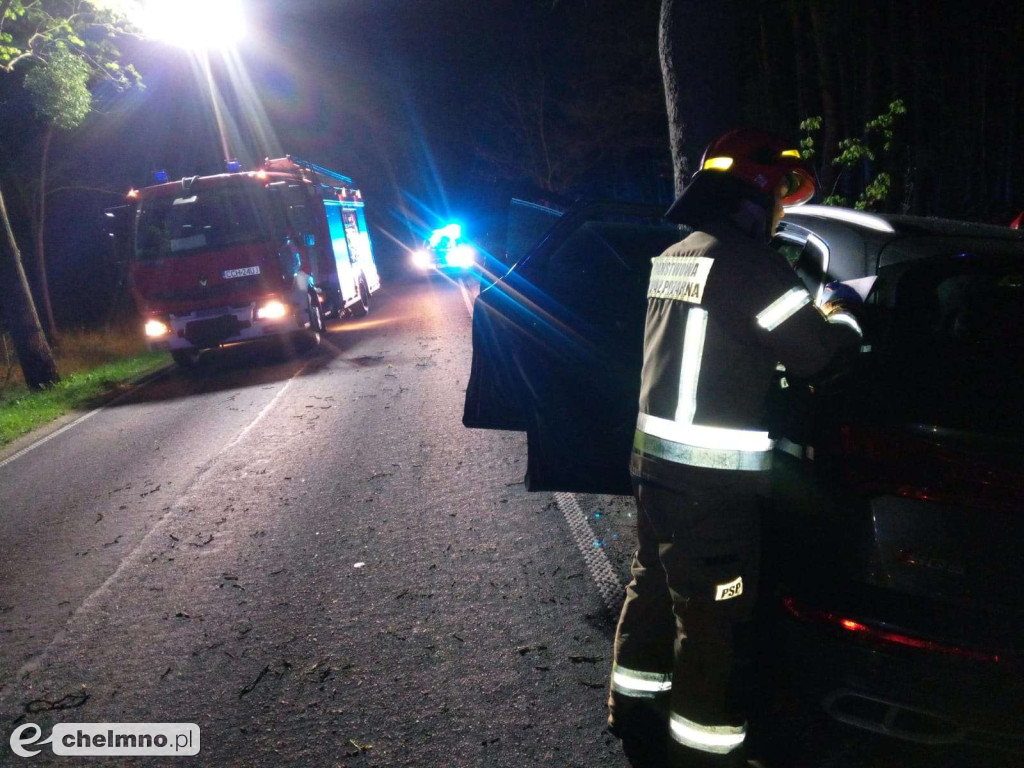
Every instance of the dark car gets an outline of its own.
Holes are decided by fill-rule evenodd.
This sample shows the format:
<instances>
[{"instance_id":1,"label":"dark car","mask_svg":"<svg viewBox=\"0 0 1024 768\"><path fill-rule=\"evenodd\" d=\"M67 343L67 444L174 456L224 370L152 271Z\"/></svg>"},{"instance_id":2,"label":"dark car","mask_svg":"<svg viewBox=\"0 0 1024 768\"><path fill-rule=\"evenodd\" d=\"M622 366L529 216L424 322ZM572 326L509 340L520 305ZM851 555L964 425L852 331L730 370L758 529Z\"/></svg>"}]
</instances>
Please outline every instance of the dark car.
<instances>
[{"instance_id":1,"label":"dark car","mask_svg":"<svg viewBox=\"0 0 1024 768\"><path fill-rule=\"evenodd\" d=\"M916 217L872 215L846 209L806 206L788 211L773 242L789 259L817 300L824 301L834 281L843 281L865 299L859 313L865 339L855 369L828 381L798 382L782 371L770 396L773 435L777 437L771 505L766 518L767 574L774 584L785 655L832 717L859 728L930 744L972 743L1008 752L1024 750L1024 688L1020 657L1024 632L1024 312L1024 233L1006 228ZM636 419L649 260L684 234L649 208L606 204L572 208L506 275L481 293L474 308L474 356L464 418L466 426L527 431L529 489L629 494L628 461Z\"/></svg>"},{"instance_id":2,"label":"dark car","mask_svg":"<svg viewBox=\"0 0 1024 768\"><path fill-rule=\"evenodd\" d=\"M792 665L802 668L831 717L863 729L930 744L967 743L1024 753L1024 688L1020 654L1024 641L1024 358L1024 236L1007 228L901 216L860 216L827 209L798 209L786 215L776 240L810 282L823 270L825 279L858 277L852 270L862 257L865 274L876 278L861 314L866 338L858 366L848 377L814 388L794 386L777 398L784 416L773 469L773 509L768 518L784 608L792 622L784 626Z\"/></svg>"}]
</instances>

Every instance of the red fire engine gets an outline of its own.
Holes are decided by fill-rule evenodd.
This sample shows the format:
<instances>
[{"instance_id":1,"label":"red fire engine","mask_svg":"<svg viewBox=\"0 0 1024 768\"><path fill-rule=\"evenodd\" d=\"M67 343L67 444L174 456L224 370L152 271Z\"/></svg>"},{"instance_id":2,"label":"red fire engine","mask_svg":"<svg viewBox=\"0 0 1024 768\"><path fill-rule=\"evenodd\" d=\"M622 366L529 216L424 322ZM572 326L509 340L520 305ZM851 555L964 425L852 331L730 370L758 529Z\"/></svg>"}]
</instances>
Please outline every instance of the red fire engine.
<instances>
[{"instance_id":1,"label":"red fire engine","mask_svg":"<svg viewBox=\"0 0 1024 768\"><path fill-rule=\"evenodd\" d=\"M138 306L143 315L149 349L170 351L178 365L193 365L201 350L296 332L318 343L326 316L362 316L368 311L370 296L381 287L364 215L364 201L351 178L297 158L267 159L259 170L244 172L237 163L229 163L227 173L168 181L165 174L158 184L128 193L135 214L128 276Z\"/></svg>"}]
</instances>

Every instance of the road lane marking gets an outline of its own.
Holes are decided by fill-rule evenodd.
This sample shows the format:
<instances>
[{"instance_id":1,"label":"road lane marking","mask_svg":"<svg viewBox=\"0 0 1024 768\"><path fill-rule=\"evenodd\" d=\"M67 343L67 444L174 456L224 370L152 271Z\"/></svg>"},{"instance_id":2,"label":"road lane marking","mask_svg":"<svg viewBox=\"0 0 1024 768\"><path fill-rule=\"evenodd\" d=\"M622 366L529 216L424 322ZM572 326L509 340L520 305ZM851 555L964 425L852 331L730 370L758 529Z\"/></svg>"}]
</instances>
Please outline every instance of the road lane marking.
<instances>
[{"instance_id":1,"label":"road lane marking","mask_svg":"<svg viewBox=\"0 0 1024 768\"><path fill-rule=\"evenodd\" d=\"M616 574L607 557L605 550L601 547L574 494L559 492L554 494L557 506L562 512L605 605L611 613L616 613L620 610L624 597L624 586Z\"/></svg>"},{"instance_id":2,"label":"road lane marking","mask_svg":"<svg viewBox=\"0 0 1024 768\"><path fill-rule=\"evenodd\" d=\"M8 681L0 681L0 702L3 702L4 683L21 679L28 673L38 668L51 650L66 637L68 629L89 606L114 583L129 563L135 561L137 553L144 550L171 517L186 507L189 495L198 484L217 463L219 458L234 446L238 444L245 435L268 414L272 407L296 379L312 363L310 361L301 366L250 423L234 439L219 450L201 467L173 503L143 536L135 547L120 560L115 568L94 590L84 597L63 625L40 652L26 660Z\"/></svg>"},{"instance_id":3,"label":"road lane marking","mask_svg":"<svg viewBox=\"0 0 1024 768\"><path fill-rule=\"evenodd\" d=\"M281 396L286 392L297 377L303 373L310 364L309 361L300 367L288 380L285 384L264 407L250 423L230 442L216 454L214 458L218 457L223 453L238 444L249 432L255 426L260 422L273 407Z\"/></svg>"},{"instance_id":4,"label":"road lane marking","mask_svg":"<svg viewBox=\"0 0 1024 768\"><path fill-rule=\"evenodd\" d=\"M73 421L0 461L0 470L4 467L67 431L91 418L106 409L115 405L126 398L137 393L150 384L158 380L168 373L170 366L151 375L151 377L142 381L128 391L118 396L109 402L81 416Z\"/></svg>"},{"instance_id":5,"label":"road lane marking","mask_svg":"<svg viewBox=\"0 0 1024 768\"><path fill-rule=\"evenodd\" d=\"M470 297L464 281L461 277L458 282L461 295L470 317L471 319L473 315L473 303Z\"/></svg>"}]
</instances>

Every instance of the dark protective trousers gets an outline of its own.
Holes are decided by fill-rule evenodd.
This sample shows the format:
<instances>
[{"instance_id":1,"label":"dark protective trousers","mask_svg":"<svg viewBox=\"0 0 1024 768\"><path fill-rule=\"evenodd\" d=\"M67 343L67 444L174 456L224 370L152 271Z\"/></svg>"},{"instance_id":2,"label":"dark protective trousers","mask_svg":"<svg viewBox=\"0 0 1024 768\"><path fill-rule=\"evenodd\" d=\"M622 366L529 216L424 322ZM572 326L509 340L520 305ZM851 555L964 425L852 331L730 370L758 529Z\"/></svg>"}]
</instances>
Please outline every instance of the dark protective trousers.
<instances>
[{"instance_id":1,"label":"dark protective trousers","mask_svg":"<svg viewBox=\"0 0 1024 768\"><path fill-rule=\"evenodd\" d=\"M617 630L609 706L609 727L627 743L631 740L666 739L667 766L745 766L746 698L744 666L737 654L737 631L751 619L756 595L760 531L759 502L766 481L764 472L729 471L668 464L635 455L632 464L639 544L631 566L632 575Z\"/></svg>"}]
</instances>

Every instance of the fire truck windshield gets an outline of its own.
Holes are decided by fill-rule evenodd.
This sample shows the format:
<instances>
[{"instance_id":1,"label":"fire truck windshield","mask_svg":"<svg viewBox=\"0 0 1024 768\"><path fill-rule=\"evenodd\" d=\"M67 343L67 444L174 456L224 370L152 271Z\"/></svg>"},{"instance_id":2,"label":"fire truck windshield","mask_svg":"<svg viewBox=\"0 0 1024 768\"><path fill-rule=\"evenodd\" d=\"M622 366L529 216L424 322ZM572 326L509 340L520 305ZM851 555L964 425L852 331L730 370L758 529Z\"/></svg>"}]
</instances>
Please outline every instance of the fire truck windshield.
<instances>
[{"instance_id":1,"label":"fire truck windshield","mask_svg":"<svg viewBox=\"0 0 1024 768\"><path fill-rule=\"evenodd\" d=\"M256 201L257 188L247 185L206 189L178 197L165 196L148 199L141 204L137 220L136 257L145 260L163 258L257 241L267 237L265 218Z\"/></svg>"}]
</instances>

